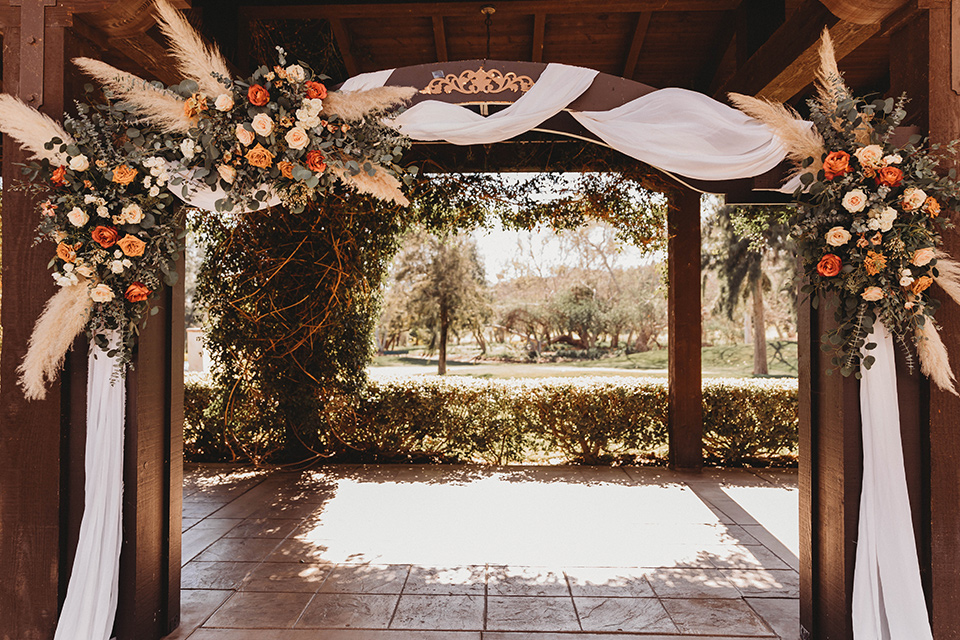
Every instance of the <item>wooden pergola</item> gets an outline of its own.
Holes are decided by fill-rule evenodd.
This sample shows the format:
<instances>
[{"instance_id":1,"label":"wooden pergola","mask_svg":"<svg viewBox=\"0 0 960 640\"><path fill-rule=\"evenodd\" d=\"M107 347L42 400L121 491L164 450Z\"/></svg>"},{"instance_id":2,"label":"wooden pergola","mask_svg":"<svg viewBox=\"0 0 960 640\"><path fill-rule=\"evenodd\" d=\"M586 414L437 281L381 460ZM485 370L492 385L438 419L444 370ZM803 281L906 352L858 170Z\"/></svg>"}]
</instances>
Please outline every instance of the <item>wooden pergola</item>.
<instances>
[{"instance_id":1,"label":"wooden pergola","mask_svg":"<svg viewBox=\"0 0 960 640\"><path fill-rule=\"evenodd\" d=\"M960 4L941 0L615 0L594 6L572 0L525 0L489 2L366 2L354 4L279 3L262 0L185 0L179 4L242 72L254 65L264 43L281 44L296 56L296 43L271 40L291 25L316 34L315 45L331 52L333 83L364 72L399 67L390 84L426 85L436 72L456 73L496 59L499 70L537 74L548 61L590 67L605 73L580 100L579 108L610 108L656 87L679 86L722 98L732 90L799 104L810 90L816 65L816 43L823 26L830 26L846 81L859 93L910 94L912 123L940 142L960 137ZM82 510L86 347L78 341L62 379L43 402L26 403L14 382L34 321L55 287L47 272L47 253L33 247L36 205L26 193L6 188L3 194L3 350L0 356L0 422L0 565L8 579L0 583L0 638L51 639L66 586ZM183 288L168 291L142 338L128 383L123 546L117 638L160 638L179 622ZM851 638L850 608L861 471L857 381L825 376L818 335L832 322L832 312L801 304L801 623L814 639ZM83 54L167 83L179 82L153 20L148 0L7 0L0 5L3 46L3 90L58 118L86 81L70 66L69 59ZM904 447L924 584L937 640L960 637L960 431L956 427L960 400L905 374L899 377ZM670 453L673 467L695 471L701 466L699 191L719 192L741 202L765 202L778 174L724 185L678 181L669 209ZM549 153L592 138L562 114L526 137L483 150L423 145L412 154L452 169L496 168L499 157L511 157L511 144L538 143ZM947 300L938 316L949 351L960 354L960 309ZM454 95L440 97L490 112L520 95ZM2 175L12 182L24 157L14 144L4 144ZM948 235L945 249L960 256L960 237ZM495 7L487 25L483 5Z\"/></svg>"}]
</instances>

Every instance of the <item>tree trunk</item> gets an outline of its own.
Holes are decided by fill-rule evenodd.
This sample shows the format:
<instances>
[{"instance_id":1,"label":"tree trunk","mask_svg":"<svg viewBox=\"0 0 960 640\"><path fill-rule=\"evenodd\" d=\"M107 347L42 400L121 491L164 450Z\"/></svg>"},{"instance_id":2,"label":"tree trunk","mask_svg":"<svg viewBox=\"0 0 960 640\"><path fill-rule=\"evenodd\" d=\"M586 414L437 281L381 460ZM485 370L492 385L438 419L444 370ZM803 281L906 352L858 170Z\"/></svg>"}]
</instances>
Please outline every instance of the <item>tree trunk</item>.
<instances>
[{"instance_id":1,"label":"tree trunk","mask_svg":"<svg viewBox=\"0 0 960 640\"><path fill-rule=\"evenodd\" d=\"M766 327L765 323L764 310L762 287L762 278L758 278L753 285L752 297L753 299L753 331L754 353L754 366L753 371L754 375L764 375L768 373L767 362Z\"/></svg>"},{"instance_id":2,"label":"tree trunk","mask_svg":"<svg viewBox=\"0 0 960 640\"><path fill-rule=\"evenodd\" d=\"M440 327L439 346L438 369L438 375L446 375L446 367L447 345L449 325L449 310L445 305L441 305L440 314Z\"/></svg>"}]
</instances>

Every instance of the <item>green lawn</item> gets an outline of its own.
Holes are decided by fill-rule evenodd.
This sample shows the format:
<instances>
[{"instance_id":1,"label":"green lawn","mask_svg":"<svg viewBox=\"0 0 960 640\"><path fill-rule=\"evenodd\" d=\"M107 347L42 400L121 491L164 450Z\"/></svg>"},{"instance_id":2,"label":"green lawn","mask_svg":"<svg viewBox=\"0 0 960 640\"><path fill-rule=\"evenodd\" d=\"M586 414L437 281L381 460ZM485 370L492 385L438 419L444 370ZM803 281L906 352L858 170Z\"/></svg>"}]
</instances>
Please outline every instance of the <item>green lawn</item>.
<instances>
[{"instance_id":1,"label":"green lawn","mask_svg":"<svg viewBox=\"0 0 960 640\"><path fill-rule=\"evenodd\" d=\"M540 363L488 361L474 361L477 352L475 348L453 347L448 358L448 374L481 377L509 378L516 377L559 377L588 375L667 376L668 351L664 349L592 360L575 360ZM749 345L706 346L702 350L702 367L704 377L752 377L753 350ZM437 356L427 356L417 349L408 349L402 353L376 357L370 373L375 376L406 374L432 374L436 372ZM768 351L769 375L797 376L797 346L795 342L772 343ZM776 357L777 351L773 345L779 346L783 359Z\"/></svg>"}]
</instances>

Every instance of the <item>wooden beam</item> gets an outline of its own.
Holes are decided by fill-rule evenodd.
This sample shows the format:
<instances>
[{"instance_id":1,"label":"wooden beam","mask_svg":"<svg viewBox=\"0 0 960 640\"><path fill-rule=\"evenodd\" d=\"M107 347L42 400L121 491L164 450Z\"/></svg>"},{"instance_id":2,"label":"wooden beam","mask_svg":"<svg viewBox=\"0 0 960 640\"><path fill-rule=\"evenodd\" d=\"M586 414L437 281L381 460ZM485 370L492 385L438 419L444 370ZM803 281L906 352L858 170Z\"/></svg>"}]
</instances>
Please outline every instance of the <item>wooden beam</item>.
<instances>
[{"instance_id":1,"label":"wooden beam","mask_svg":"<svg viewBox=\"0 0 960 640\"><path fill-rule=\"evenodd\" d=\"M346 69L349 76L354 76L358 74L359 68L351 49L351 40L341 18L329 18L330 22L336 42Z\"/></svg>"},{"instance_id":2,"label":"wooden beam","mask_svg":"<svg viewBox=\"0 0 960 640\"><path fill-rule=\"evenodd\" d=\"M480 14L480 8L489 2L413 2L409 3L379 4L290 5L241 7L240 11L252 18L274 20L284 19L381 18L442 16L474 17ZM739 6L741 0L611 0L595 6L586 5L580 0L521 0L497 3L497 15L575 14L601 11L605 13L631 13L661 11L670 12L729 11Z\"/></svg>"},{"instance_id":3,"label":"wooden beam","mask_svg":"<svg viewBox=\"0 0 960 640\"><path fill-rule=\"evenodd\" d=\"M545 31L545 24L546 14L542 13L537 13L534 17L534 27L533 36L532 55L531 60L534 62L543 62L543 54Z\"/></svg>"},{"instance_id":4,"label":"wooden beam","mask_svg":"<svg viewBox=\"0 0 960 640\"><path fill-rule=\"evenodd\" d=\"M643 12L638 14L637 21L630 46L624 66L623 77L632 79L634 75L638 61L649 26L652 16L652 12Z\"/></svg>"},{"instance_id":5,"label":"wooden beam","mask_svg":"<svg viewBox=\"0 0 960 640\"><path fill-rule=\"evenodd\" d=\"M439 62L444 62L448 61L448 57L443 16L435 15L433 18L433 27L437 60Z\"/></svg>"},{"instance_id":6,"label":"wooden beam","mask_svg":"<svg viewBox=\"0 0 960 640\"><path fill-rule=\"evenodd\" d=\"M669 378L668 405L669 460L671 468L698 470L702 467L703 422L702 417L701 334L700 193L688 188L682 188L668 197L668 341L669 345L668 374Z\"/></svg>"},{"instance_id":7,"label":"wooden beam","mask_svg":"<svg viewBox=\"0 0 960 640\"><path fill-rule=\"evenodd\" d=\"M725 100L727 93L732 91L765 97L772 100L784 102L788 101L813 81L819 62L818 51L819 37L824 27L830 27L838 61L858 47L880 29L880 24L858 25L840 21L817 0L806 0L732 77L713 93L716 99Z\"/></svg>"}]
</instances>

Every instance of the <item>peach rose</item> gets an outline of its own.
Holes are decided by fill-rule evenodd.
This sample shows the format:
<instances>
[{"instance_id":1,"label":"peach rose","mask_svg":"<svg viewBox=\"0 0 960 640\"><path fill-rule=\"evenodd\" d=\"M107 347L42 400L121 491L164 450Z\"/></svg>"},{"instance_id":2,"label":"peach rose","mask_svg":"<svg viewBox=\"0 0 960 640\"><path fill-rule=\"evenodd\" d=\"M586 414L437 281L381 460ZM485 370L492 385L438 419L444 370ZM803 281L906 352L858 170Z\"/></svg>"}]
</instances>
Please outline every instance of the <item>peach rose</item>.
<instances>
[{"instance_id":1,"label":"peach rose","mask_svg":"<svg viewBox=\"0 0 960 640\"><path fill-rule=\"evenodd\" d=\"M305 83L306 89L306 94L308 99L325 99L327 96L327 89L323 84L313 81L309 81Z\"/></svg>"},{"instance_id":2,"label":"peach rose","mask_svg":"<svg viewBox=\"0 0 960 640\"><path fill-rule=\"evenodd\" d=\"M116 243L127 257L135 257L142 256L147 244L135 236L127 234Z\"/></svg>"},{"instance_id":3,"label":"peach rose","mask_svg":"<svg viewBox=\"0 0 960 640\"><path fill-rule=\"evenodd\" d=\"M129 185L137 177L137 170L134 169L126 165L120 165L114 169L111 180L115 183L122 185Z\"/></svg>"},{"instance_id":4,"label":"peach rose","mask_svg":"<svg viewBox=\"0 0 960 640\"><path fill-rule=\"evenodd\" d=\"M936 257L936 250L932 247L926 247L915 251L913 256L911 259L911 263L917 266L924 266L930 263Z\"/></svg>"},{"instance_id":5,"label":"peach rose","mask_svg":"<svg viewBox=\"0 0 960 640\"><path fill-rule=\"evenodd\" d=\"M282 176L288 179L293 179L293 164L288 161L281 161L277 163L277 166L280 171Z\"/></svg>"},{"instance_id":6,"label":"peach rose","mask_svg":"<svg viewBox=\"0 0 960 640\"><path fill-rule=\"evenodd\" d=\"M817 266L817 270L819 274L825 277L833 277L839 274L842 265L842 261L837 255L827 253L822 257Z\"/></svg>"},{"instance_id":7,"label":"peach rose","mask_svg":"<svg viewBox=\"0 0 960 640\"><path fill-rule=\"evenodd\" d=\"M223 93L218 96L215 101L215 106L217 110L223 112L230 111L234 106L234 99L232 93Z\"/></svg>"},{"instance_id":8,"label":"peach rose","mask_svg":"<svg viewBox=\"0 0 960 640\"><path fill-rule=\"evenodd\" d=\"M265 106L270 101L270 94L264 87L258 84L254 84L248 90L248 101L255 106Z\"/></svg>"},{"instance_id":9,"label":"peach rose","mask_svg":"<svg viewBox=\"0 0 960 640\"><path fill-rule=\"evenodd\" d=\"M882 166L883 150L879 145L869 145L858 149L853 153L862 167L876 169Z\"/></svg>"},{"instance_id":10,"label":"peach rose","mask_svg":"<svg viewBox=\"0 0 960 640\"><path fill-rule=\"evenodd\" d=\"M827 231L825 235L826 243L832 246L837 247L845 245L852 237L850 233L842 226L836 226Z\"/></svg>"},{"instance_id":11,"label":"peach rose","mask_svg":"<svg viewBox=\"0 0 960 640\"><path fill-rule=\"evenodd\" d=\"M252 127L255 133L263 137L267 137L274 131L274 122L269 115L262 113L254 116L252 123Z\"/></svg>"},{"instance_id":12,"label":"peach rose","mask_svg":"<svg viewBox=\"0 0 960 640\"><path fill-rule=\"evenodd\" d=\"M828 154L824 160L823 165L824 173L826 180L831 180L837 177L841 177L851 172L852 168L849 165L850 156L847 152L841 151L835 151Z\"/></svg>"},{"instance_id":13,"label":"peach rose","mask_svg":"<svg viewBox=\"0 0 960 640\"><path fill-rule=\"evenodd\" d=\"M931 196L926 198L923 205L923 210L926 211L931 218L935 218L939 215L941 211L941 207L939 203L936 199Z\"/></svg>"},{"instance_id":14,"label":"peach rose","mask_svg":"<svg viewBox=\"0 0 960 640\"><path fill-rule=\"evenodd\" d=\"M59 166L53 172L51 179L51 183L57 186L64 186L67 184L66 177L66 166Z\"/></svg>"},{"instance_id":15,"label":"peach rose","mask_svg":"<svg viewBox=\"0 0 960 640\"><path fill-rule=\"evenodd\" d=\"M76 247L62 242L60 242L57 247L56 252L58 258L68 263L73 263L76 259Z\"/></svg>"},{"instance_id":16,"label":"peach rose","mask_svg":"<svg viewBox=\"0 0 960 640\"><path fill-rule=\"evenodd\" d=\"M927 196L925 192L918 188L910 187L904 190L901 202L902 207L906 211L914 210L922 206L926 200Z\"/></svg>"},{"instance_id":17,"label":"peach rose","mask_svg":"<svg viewBox=\"0 0 960 640\"><path fill-rule=\"evenodd\" d=\"M865 208L867 201L866 194L860 189L854 189L845 194L842 200L843 207L848 211L852 213L856 213L861 211Z\"/></svg>"},{"instance_id":18,"label":"peach rose","mask_svg":"<svg viewBox=\"0 0 960 640\"><path fill-rule=\"evenodd\" d=\"M862 292L861 297L862 299L869 302L877 301L885 297L883 290L876 286L872 286L867 288Z\"/></svg>"},{"instance_id":19,"label":"peach rose","mask_svg":"<svg viewBox=\"0 0 960 640\"><path fill-rule=\"evenodd\" d=\"M101 226L97 226L91 234L92 239L106 249L116 244L117 243L118 235L117 230L113 227Z\"/></svg>"},{"instance_id":20,"label":"peach rose","mask_svg":"<svg viewBox=\"0 0 960 640\"><path fill-rule=\"evenodd\" d=\"M244 124L236 124L235 135L243 146L249 146L254 142L255 136L253 132L245 128Z\"/></svg>"},{"instance_id":21,"label":"peach rose","mask_svg":"<svg viewBox=\"0 0 960 640\"><path fill-rule=\"evenodd\" d=\"M105 284L99 284L90 291L90 297L94 302L103 303L112 301L115 298L115 294L109 286Z\"/></svg>"},{"instance_id":22,"label":"peach rose","mask_svg":"<svg viewBox=\"0 0 960 640\"><path fill-rule=\"evenodd\" d=\"M911 291L915 294L919 294L929 288L933 283L933 279L929 276L921 276L912 284Z\"/></svg>"},{"instance_id":23,"label":"peach rose","mask_svg":"<svg viewBox=\"0 0 960 640\"><path fill-rule=\"evenodd\" d=\"M139 282L131 283L126 290L124 296L129 302L140 302L144 301L149 297L151 290L143 284Z\"/></svg>"},{"instance_id":24,"label":"peach rose","mask_svg":"<svg viewBox=\"0 0 960 640\"><path fill-rule=\"evenodd\" d=\"M894 188L900 186L903 178L903 172L898 168L890 166L886 166L878 170L876 177L877 184L885 185Z\"/></svg>"},{"instance_id":25,"label":"peach rose","mask_svg":"<svg viewBox=\"0 0 960 640\"><path fill-rule=\"evenodd\" d=\"M245 157L250 165L264 169L268 168L272 165L274 156L271 152L258 143L258 144L247 153Z\"/></svg>"},{"instance_id":26,"label":"peach rose","mask_svg":"<svg viewBox=\"0 0 960 640\"><path fill-rule=\"evenodd\" d=\"M316 173L321 173L326 169L326 165L323 154L318 150L314 150L307 153L306 160L307 167L312 171Z\"/></svg>"},{"instance_id":27,"label":"peach rose","mask_svg":"<svg viewBox=\"0 0 960 640\"><path fill-rule=\"evenodd\" d=\"M288 145L292 149L299 150L304 148L309 144L310 139L307 133L300 127L295 127L286 132L285 139Z\"/></svg>"}]
</instances>

